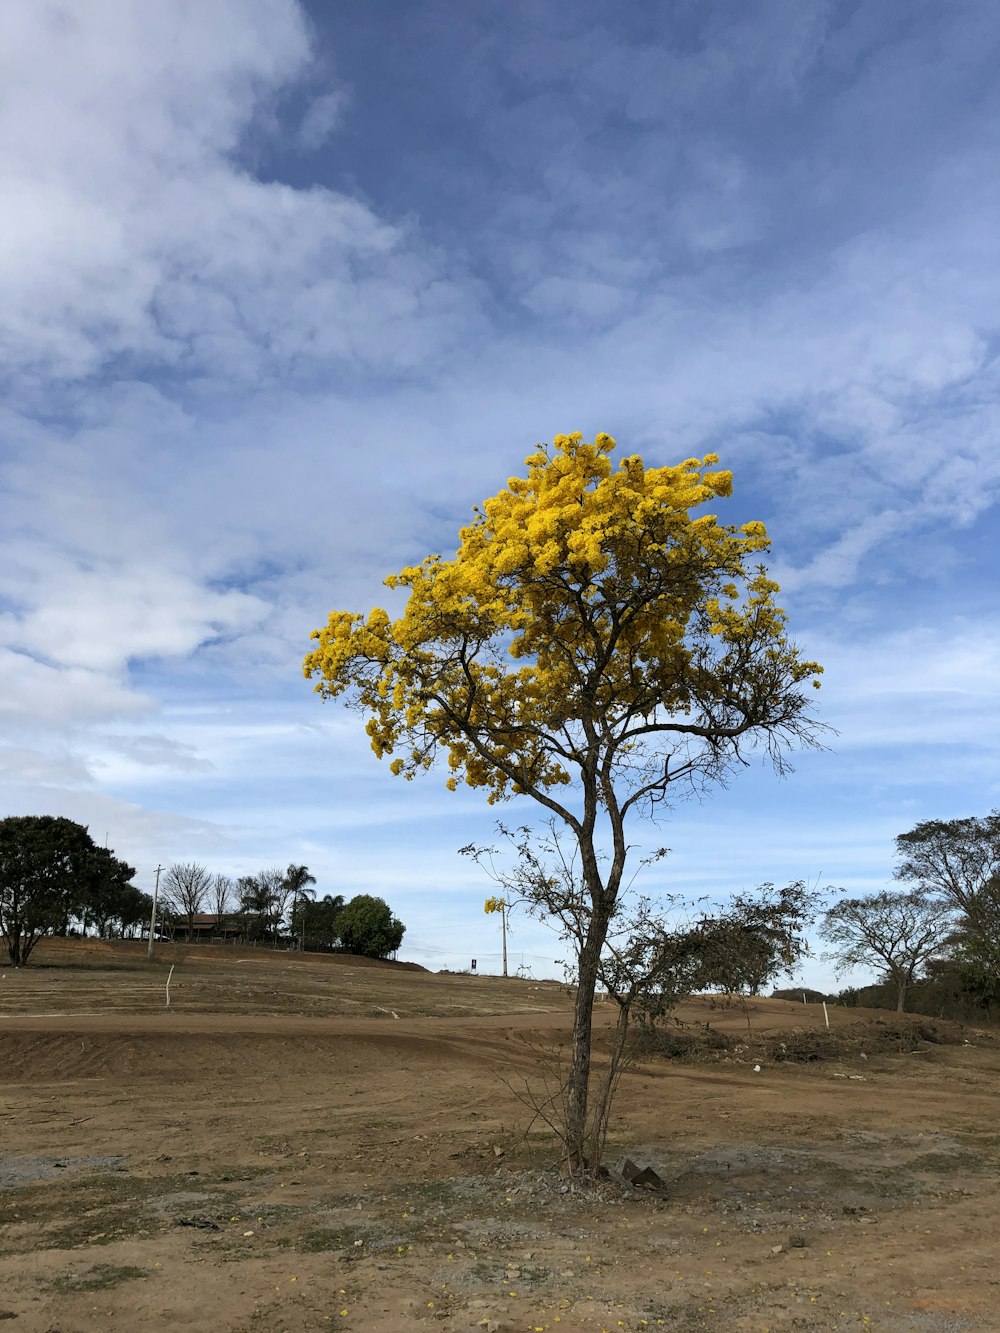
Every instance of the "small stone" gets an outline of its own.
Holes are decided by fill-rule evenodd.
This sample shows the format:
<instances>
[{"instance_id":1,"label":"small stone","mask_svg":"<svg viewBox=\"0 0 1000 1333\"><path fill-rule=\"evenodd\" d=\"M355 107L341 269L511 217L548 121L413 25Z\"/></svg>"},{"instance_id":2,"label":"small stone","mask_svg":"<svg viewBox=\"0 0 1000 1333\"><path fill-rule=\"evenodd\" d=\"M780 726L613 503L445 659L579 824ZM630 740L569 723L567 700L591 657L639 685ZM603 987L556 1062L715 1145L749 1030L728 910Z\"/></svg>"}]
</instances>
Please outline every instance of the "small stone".
<instances>
[{"instance_id":1,"label":"small stone","mask_svg":"<svg viewBox=\"0 0 1000 1333\"><path fill-rule=\"evenodd\" d=\"M784 1246L780 1244L775 1246L771 1247L771 1253L775 1255L780 1254L784 1251Z\"/></svg>"}]
</instances>

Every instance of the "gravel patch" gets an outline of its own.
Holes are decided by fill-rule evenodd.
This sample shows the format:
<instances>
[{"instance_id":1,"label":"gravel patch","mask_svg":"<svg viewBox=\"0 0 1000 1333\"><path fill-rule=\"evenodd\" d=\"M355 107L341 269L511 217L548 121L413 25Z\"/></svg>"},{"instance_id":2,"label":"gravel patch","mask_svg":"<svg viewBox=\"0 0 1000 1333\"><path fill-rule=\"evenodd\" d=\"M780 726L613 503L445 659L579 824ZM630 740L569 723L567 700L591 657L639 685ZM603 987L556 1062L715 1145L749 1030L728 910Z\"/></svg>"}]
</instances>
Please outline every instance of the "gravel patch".
<instances>
[{"instance_id":1,"label":"gravel patch","mask_svg":"<svg viewBox=\"0 0 1000 1333\"><path fill-rule=\"evenodd\" d=\"M112 1172L122 1169L126 1160L125 1156L70 1156L66 1157L34 1156L0 1156L0 1189L11 1189L36 1181L54 1178L65 1174L86 1171Z\"/></svg>"}]
</instances>

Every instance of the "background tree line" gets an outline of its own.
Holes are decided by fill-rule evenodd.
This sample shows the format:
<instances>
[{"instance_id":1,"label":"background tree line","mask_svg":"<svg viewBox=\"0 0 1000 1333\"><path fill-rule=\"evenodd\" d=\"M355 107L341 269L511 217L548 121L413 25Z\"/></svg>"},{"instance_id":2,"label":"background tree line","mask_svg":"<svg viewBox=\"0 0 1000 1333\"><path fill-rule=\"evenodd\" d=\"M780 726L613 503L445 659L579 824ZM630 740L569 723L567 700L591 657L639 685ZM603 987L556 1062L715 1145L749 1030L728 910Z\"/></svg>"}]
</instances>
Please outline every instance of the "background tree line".
<instances>
[{"instance_id":1,"label":"background tree line","mask_svg":"<svg viewBox=\"0 0 1000 1333\"><path fill-rule=\"evenodd\" d=\"M93 841L85 827L59 816L25 816L0 819L0 937L5 942L11 966L24 966L38 941L46 935L95 934L103 938L129 938L149 931L154 899L133 884L136 869ZM206 914L216 935L234 934L250 943L291 944L303 949L338 949L384 959L398 949L406 929L382 899L360 894L347 902L342 895L317 897L308 866L291 864L285 870L266 868L253 875L232 878L192 861L172 864L160 878L156 931L190 939L201 934Z\"/></svg>"},{"instance_id":2,"label":"background tree line","mask_svg":"<svg viewBox=\"0 0 1000 1333\"><path fill-rule=\"evenodd\" d=\"M336 949L384 959L398 950L406 929L382 898L361 894L347 901L343 895L316 895L316 880L305 865L290 864L284 871L275 866L236 878L210 872L198 863L178 863L169 868L162 882L165 918L171 927L192 937L196 918L205 913L215 917L219 935L232 931L253 944L291 944L300 949Z\"/></svg>"},{"instance_id":3,"label":"background tree line","mask_svg":"<svg viewBox=\"0 0 1000 1333\"><path fill-rule=\"evenodd\" d=\"M838 998L849 1003L885 1007L965 1020L1000 1016L1000 810L981 817L925 821L897 837L895 878L910 887L902 892L887 891L840 901L826 915L820 932L830 946L829 955L842 970L863 966L876 968L880 978L873 986L845 989Z\"/></svg>"}]
</instances>

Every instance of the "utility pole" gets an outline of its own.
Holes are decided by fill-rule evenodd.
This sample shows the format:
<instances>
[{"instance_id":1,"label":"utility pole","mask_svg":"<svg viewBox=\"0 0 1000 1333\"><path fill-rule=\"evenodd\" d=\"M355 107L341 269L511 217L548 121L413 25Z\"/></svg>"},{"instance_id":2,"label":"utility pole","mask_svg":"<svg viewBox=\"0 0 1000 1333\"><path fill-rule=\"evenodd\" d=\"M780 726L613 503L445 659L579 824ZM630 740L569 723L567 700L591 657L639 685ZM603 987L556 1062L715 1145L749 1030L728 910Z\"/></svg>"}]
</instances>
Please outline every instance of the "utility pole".
<instances>
[{"instance_id":1,"label":"utility pole","mask_svg":"<svg viewBox=\"0 0 1000 1333\"><path fill-rule=\"evenodd\" d=\"M155 929L157 909L159 880L163 867L158 865L156 869L152 911L151 915L148 950L148 959L152 960L154 951L154 945Z\"/></svg>"},{"instance_id":2,"label":"utility pole","mask_svg":"<svg viewBox=\"0 0 1000 1333\"><path fill-rule=\"evenodd\" d=\"M511 910L526 900L522 897L509 902L502 897L490 897L483 906L487 913L494 913L499 912L501 916L502 942L502 976L508 977L508 953L507 948L508 916Z\"/></svg>"}]
</instances>

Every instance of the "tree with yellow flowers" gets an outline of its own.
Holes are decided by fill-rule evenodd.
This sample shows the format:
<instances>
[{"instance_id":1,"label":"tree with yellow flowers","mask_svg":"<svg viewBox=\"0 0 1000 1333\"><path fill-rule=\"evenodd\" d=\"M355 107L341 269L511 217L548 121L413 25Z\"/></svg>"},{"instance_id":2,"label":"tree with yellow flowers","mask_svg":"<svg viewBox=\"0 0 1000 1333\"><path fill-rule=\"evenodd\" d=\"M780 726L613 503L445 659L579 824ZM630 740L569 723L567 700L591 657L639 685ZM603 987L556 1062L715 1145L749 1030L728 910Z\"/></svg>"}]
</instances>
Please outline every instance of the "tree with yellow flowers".
<instances>
[{"instance_id":1,"label":"tree with yellow flowers","mask_svg":"<svg viewBox=\"0 0 1000 1333\"><path fill-rule=\"evenodd\" d=\"M782 771L788 748L816 738L803 686L818 686L819 665L805 660L787 636L785 615L773 600L778 587L755 560L770 546L763 523L727 526L701 508L731 494L731 473L716 469L716 455L650 468L636 455L611 463L615 441L602 433L591 443L572 433L527 457L527 472L476 509L452 560L433 555L384 581L409 593L402 617L333 611L303 666L323 697L344 696L367 717L366 729L377 757L391 757L391 771L410 779L443 756L450 772L447 785L484 788L490 802L528 795L565 827L579 848L581 908L586 922L578 947L577 987L565 1114L568 1167L575 1172L599 1165L585 1160L594 998L601 956L618 907L627 857L626 822L632 814L655 814L675 794L721 780L757 747Z\"/></svg>"}]
</instances>

